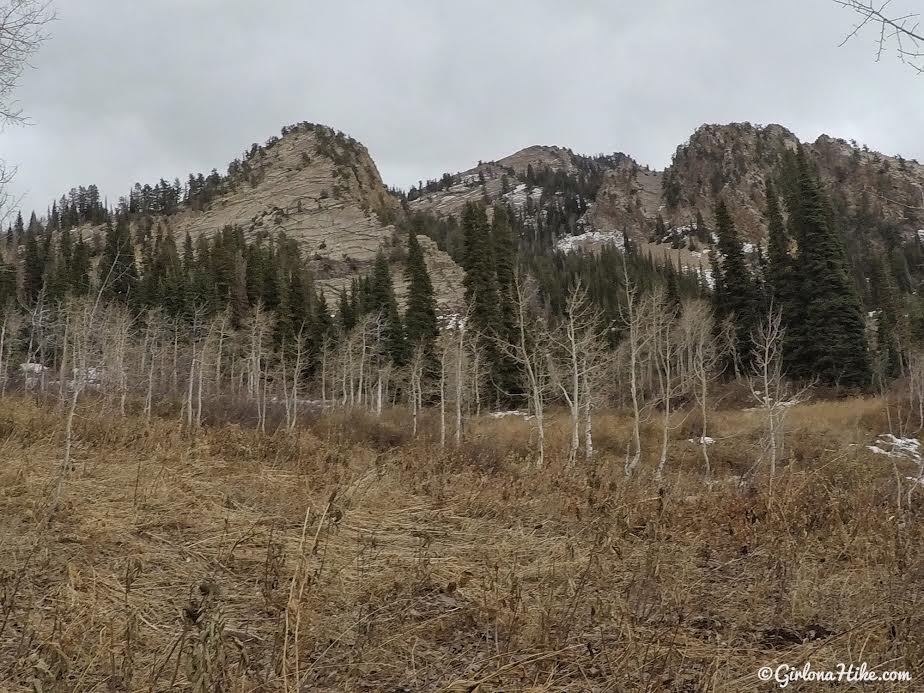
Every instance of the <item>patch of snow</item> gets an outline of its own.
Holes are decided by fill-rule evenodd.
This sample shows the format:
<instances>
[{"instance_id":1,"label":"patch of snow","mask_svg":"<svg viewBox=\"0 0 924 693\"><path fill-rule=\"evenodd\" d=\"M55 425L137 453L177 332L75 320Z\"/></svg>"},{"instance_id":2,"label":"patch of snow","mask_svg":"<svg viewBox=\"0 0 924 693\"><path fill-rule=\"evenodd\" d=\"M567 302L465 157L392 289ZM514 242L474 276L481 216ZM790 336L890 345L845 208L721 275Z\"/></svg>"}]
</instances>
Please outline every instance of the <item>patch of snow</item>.
<instances>
[{"instance_id":1,"label":"patch of snow","mask_svg":"<svg viewBox=\"0 0 924 693\"><path fill-rule=\"evenodd\" d=\"M923 242L924 242L924 229L919 229L917 232L918 239Z\"/></svg>"},{"instance_id":2,"label":"patch of snow","mask_svg":"<svg viewBox=\"0 0 924 693\"><path fill-rule=\"evenodd\" d=\"M905 438L897 437L892 434L881 434L876 440L874 444L865 447L873 453L912 461L921 464L923 460L921 454L921 445L920 441L914 438Z\"/></svg>"},{"instance_id":3,"label":"patch of snow","mask_svg":"<svg viewBox=\"0 0 924 693\"><path fill-rule=\"evenodd\" d=\"M703 268L703 275L705 279L707 285L711 288L715 288L715 281L712 270L708 268Z\"/></svg>"},{"instance_id":4,"label":"patch of snow","mask_svg":"<svg viewBox=\"0 0 924 693\"><path fill-rule=\"evenodd\" d=\"M614 245L620 249L624 247L624 238L621 232L589 231L578 235L562 237L556 244L556 249L563 252L569 252L588 244Z\"/></svg>"},{"instance_id":5,"label":"patch of snow","mask_svg":"<svg viewBox=\"0 0 924 693\"><path fill-rule=\"evenodd\" d=\"M542 195L542 188L538 187L530 187L524 183L520 183L512 190L502 196L510 205L516 209L521 209L527 205L527 202L530 197L537 199Z\"/></svg>"},{"instance_id":6,"label":"patch of snow","mask_svg":"<svg viewBox=\"0 0 924 693\"><path fill-rule=\"evenodd\" d=\"M29 362L19 364L21 372L29 374L40 374L47 371L48 367L39 363Z\"/></svg>"},{"instance_id":7,"label":"patch of snow","mask_svg":"<svg viewBox=\"0 0 924 693\"><path fill-rule=\"evenodd\" d=\"M699 445L710 445L714 444L715 440L711 437L707 436L703 436L699 438L692 438L688 439L688 442L695 443Z\"/></svg>"},{"instance_id":8,"label":"patch of snow","mask_svg":"<svg viewBox=\"0 0 924 693\"><path fill-rule=\"evenodd\" d=\"M509 417L521 417L525 420L529 420L533 417L526 412L519 410L511 410L507 411L502 411L492 412L487 416L497 419Z\"/></svg>"},{"instance_id":9,"label":"patch of snow","mask_svg":"<svg viewBox=\"0 0 924 693\"><path fill-rule=\"evenodd\" d=\"M461 328L465 325L466 319L463 315L452 313L453 314L442 315L438 316L438 319L441 323L444 330L453 330Z\"/></svg>"}]
</instances>

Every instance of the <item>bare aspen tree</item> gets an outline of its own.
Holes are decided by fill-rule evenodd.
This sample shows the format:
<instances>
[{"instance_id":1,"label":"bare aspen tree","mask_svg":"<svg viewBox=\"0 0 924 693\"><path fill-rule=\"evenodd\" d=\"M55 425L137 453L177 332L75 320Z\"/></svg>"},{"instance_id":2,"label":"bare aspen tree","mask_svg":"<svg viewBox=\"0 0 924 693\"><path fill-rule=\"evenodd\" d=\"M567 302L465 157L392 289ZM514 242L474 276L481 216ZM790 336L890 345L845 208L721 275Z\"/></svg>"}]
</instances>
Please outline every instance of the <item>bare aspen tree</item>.
<instances>
[{"instance_id":1,"label":"bare aspen tree","mask_svg":"<svg viewBox=\"0 0 924 693\"><path fill-rule=\"evenodd\" d=\"M631 476L639 466L641 459L641 438L640 434L641 416L641 385L640 381L643 358L651 338L651 334L647 327L653 312L651 300L640 301L638 289L629 278L625 258L623 262L625 293L625 303L622 313L622 319L627 332L625 348L627 354L629 385L633 415L633 424L632 439L627 450L624 470L625 476Z\"/></svg>"},{"instance_id":2,"label":"bare aspen tree","mask_svg":"<svg viewBox=\"0 0 924 693\"><path fill-rule=\"evenodd\" d=\"M123 305L114 303L107 306L103 316L104 322L103 331L108 337L103 344L103 356L102 363L103 367L101 384L107 391L106 395L109 399L114 393L120 416L125 417L125 407L128 394L128 375L129 341L132 319L128 311Z\"/></svg>"},{"instance_id":3,"label":"bare aspen tree","mask_svg":"<svg viewBox=\"0 0 924 693\"><path fill-rule=\"evenodd\" d=\"M203 404L204 393L206 389L206 373L211 371L215 389L215 396L220 395L220 384L222 369L221 362L229 321L229 316L226 309L210 320L206 329L200 350L198 367L196 371L196 389L194 426L197 430L202 427ZM202 310L203 317L207 311L207 306L203 305ZM214 357L214 363L208 362Z\"/></svg>"},{"instance_id":4,"label":"bare aspen tree","mask_svg":"<svg viewBox=\"0 0 924 693\"><path fill-rule=\"evenodd\" d=\"M499 340L498 344L500 349L517 363L526 381L527 391L537 439L537 454L534 464L536 468L543 469L545 462L545 423L544 419L546 398L551 385L549 370L549 333L543 321L536 311L532 309L537 297L537 291L533 282L518 272L514 281L514 309L515 337L510 341Z\"/></svg>"},{"instance_id":5,"label":"bare aspen tree","mask_svg":"<svg viewBox=\"0 0 924 693\"><path fill-rule=\"evenodd\" d=\"M61 352L60 359L58 363L58 395L59 403L62 408L65 406L67 397L66 376L69 353L68 344L69 339L70 317L69 313L62 304L58 310L58 323L62 331L61 338Z\"/></svg>"},{"instance_id":6,"label":"bare aspen tree","mask_svg":"<svg viewBox=\"0 0 924 693\"><path fill-rule=\"evenodd\" d=\"M417 438L419 412L422 405L423 396L422 392L423 386L423 377L428 355L425 345L419 343L414 346L408 368L409 390L408 394L412 418L412 436Z\"/></svg>"},{"instance_id":7,"label":"bare aspen tree","mask_svg":"<svg viewBox=\"0 0 924 693\"><path fill-rule=\"evenodd\" d=\"M206 309L205 305L197 305L193 307L188 333L189 347L190 354L185 397L183 406L187 429L192 430L198 426L199 417L196 416L196 402L195 395L197 382L201 386L201 373L204 367L202 349L203 328Z\"/></svg>"},{"instance_id":8,"label":"bare aspen tree","mask_svg":"<svg viewBox=\"0 0 924 693\"><path fill-rule=\"evenodd\" d=\"M331 353L334 349L334 343L329 335L325 337L321 347L320 358L320 392L322 407L328 407L328 383L329 369L331 358Z\"/></svg>"},{"instance_id":9,"label":"bare aspen tree","mask_svg":"<svg viewBox=\"0 0 924 693\"><path fill-rule=\"evenodd\" d=\"M9 303L4 308L2 314L2 323L0 323L0 396L5 395L7 389L9 365L22 323L22 317L15 304Z\"/></svg>"},{"instance_id":10,"label":"bare aspen tree","mask_svg":"<svg viewBox=\"0 0 924 693\"><path fill-rule=\"evenodd\" d=\"M684 340L689 356L688 360L692 392L699 410L701 423L698 440L703 458L706 480L711 482L712 472L708 448L710 440L708 436L709 393L711 385L718 375L719 364L723 354L719 346L720 341L713 335L714 323L711 308L703 301L698 300L685 303L682 320L682 328L685 334Z\"/></svg>"},{"instance_id":11,"label":"bare aspen tree","mask_svg":"<svg viewBox=\"0 0 924 693\"><path fill-rule=\"evenodd\" d=\"M450 355L455 341L452 334L449 330L444 330L440 335L439 341L440 367L439 390L440 424L440 447L444 448L446 444L446 416L447 410L446 406L447 378Z\"/></svg>"},{"instance_id":12,"label":"bare aspen tree","mask_svg":"<svg viewBox=\"0 0 924 693\"><path fill-rule=\"evenodd\" d=\"M766 318L759 323L752 336L754 351L752 374L748 381L751 394L763 412L766 429L764 447L765 458L769 466L769 487L768 498L771 503L779 451L782 445L782 434L785 415L789 407L806 399L810 386L806 386L794 392L783 375L782 358L782 349L784 334L781 312L771 305Z\"/></svg>"},{"instance_id":13,"label":"bare aspen tree","mask_svg":"<svg viewBox=\"0 0 924 693\"><path fill-rule=\"evenodd\" d=\"M163 319L160 309L151 309L145 314L144 339L143 351L146 365L145 380L146 384L143 410L145 419L149 422L152 414L155 368L162 349L163 329Z\"/></svg>"},{"instance_id":14,"label":"bare aspen tree","mask_svg":"<svg viewBox=\"0 0 924 693\"><path fill-rule=\"evenodd\" d=\"M593 430L593 413L608 400L614 376L613 366L616 362L616 352L609 348L607 340L607 333L611 328L601 321L596 326L596 331L591 331L583 357L583 421L584 459L589 462L594 459Z\"/></svg>"},{"instance_id":15,"label":"bare aspen tree","mask_svg":"<svg viewBox=\"0 0 924 693\"><path fill-rule=\"evenodd\" d=\"M215 395L220 397L222 380L224 373L223 369L224 365L225 344L230 335L231 317L229 308L227 306L213 318L209 332L214 335L216 341L215 352L214 375L213 381L215 386Z\"/></svg>"},{"instance_id":16,"label":"bare aspen tree","mask_svg":"<svg viewBox=\"0 0 924 693\"><path fill-rule=\"evenodd\" d=\"M111 273L111 268L94 299L82 298L71 300L67 308L71 313L69 334L71 339L72 367L71 397L65 418L64 437L64 449L56 489L50 507L55 508L61 496L70 466L73 443L73 423L79 398L86 386L91 362L102 355L102 350L98 343L99 338L97 320L103 293Z\"/></svg>"},{"instance_id":17,"label":"bare aspen tree","mask_svg":"<svg viewBox=\"0 0 924 693\"><path fill-rule=\"evenodd\" d=\"M914 351L909 354L906 368L909 399L911 406L916 408L918 421L917 430L919 433L924 427L924 354L918 351Z\"/></svg>"},{"instance_id":18,"label":"bare aspen tree","mask_svg":"<svg viewBox=\"0 0 924 693\"><path fill-rule=\"evenodd\" d=\"M300 389L304 355L307 347L307 337L305 333L305 327L304 322L300 327L299 331L295 338L294 351L294 360L290 379L286 374L287 369L286 364L287 358L284 346L280 355L283 378L283 388L285 399L286 422L288 430L293 430L296 426L298 414L298 406L301 395ZM287 387L287 380L291 380L291 386Z\"/></svg>"},{"instance_id":19,"label":"bare aspen tree","mask_svg":"<svg viewBox=\"0 0 924 693\"><path fill-rule=\"evenodd\" d=\"M265 359L265 346L266 337L269 331L269 316L259 303L253 307L247 320L248 346L247 360L248 364L248 393L257 410L258 424L261 432L265 432L265 420L266 404L265 400L266 390L265 377L263 366Z\"/></svg>"},{"instance_id":20,"label":"bare aspen tree","mask_svg":"<svg viewBox=\"0 0 924 693\"><path fill-rule=\"evenodd\" d=\"M55 17L48 0L10 0L0 5L0 126L23 123L26 119L13 95L21 77L31 58L47 37L46 25ZM4 222L15 209L17 203L8 192L8 185L16 174L15 167L0 159L0 222Z\"/></svg>"},{"instance_id":21,"label":"bare aspen tree","mask_svg":"<svg viewBox=\"0 0 924 693\"><path fill-rule=\"evenodd\" d=\"M653 354L658 384L659 396L662 412L661 450L654 477L661 481L666 466L670 439L672 406L673 400L684 390L684 383L678 374L679 369L678 357L682 352L681 333L677 328L678 316L675 307L669 303L663 293L659 291L652 298L654 304L652 331L654 345Z\"/></svg>"},{"instance_id":22,"label":"bare aspen tree","mask_svg":"<svg viewBox=\"0 0 924 693\"><path fill-rule=\"evenodd\" d=\"M456 447L461 444L463 429L463 407L465 387L466 336L470 322L467 314L465 319L461 320L457 326L455 346L455 440Z\"/></svg>"},{"instance_id":23,"label":"bare aspen tree","mask_svg":"<svg viewBox=\"0 0 924 693\"><path fill-rule=\"evenodd\" d=\"M73 422L79 398L86 386L88 377L93 350L93 338L96 327L96 312L99 305L87 299L75 299L70 301L66 309L69 313L69 336L71 343L71 371L69 384L70 397L65 417L65 432L63 456L56 497L59 497L70 464L73 441Z\"/></svg>"},{"instance_id":24,"label":"bare aspen tree","mask_svg":"<svg viewBox=\"0 0 924 693\"><path fill-rule=\"evenodd\" d=\"M24 307L28 316L29 330L29 338L26 350L26 364L36 364L40 366L39 389L44 392L45 379L44 372L44 360L45 344L47 336L46 331L50 317L50 310L45 304L43 287L34 306ZM31 387L35 382L28 383Z\"/></svg>"},{"instance_id":25,"label":"bare aspen tree","mask_svg":"<svg viewBox=\"0 0 924 693\"><path fill-rule=\"evenodd\" d=\"M581 445L582 432L586 447L585 455L589 460L592 456L592 428L591 411L595 388L598 384L593 377L593 371L599 368L605 340L604 325L600 311L594 307L585 290L578 281L570 290L565 307L565 315L559 327L550 334L550 370L553 381L569 408L571 423L571 435L567 462L569 466L574 464ZM584 423L583 433L581 429L582 419Z\"/></svg>"},{"instance_id":26,"label":"bare aspen tree","mask_svg":"<svg viewBox=\"0 0 924 693\"><path fill-rule=\"evenodd\" d=\"M178 318L174 317L170 324L172 331L172 360L171 383L171 393L175 395L179 393L179 365L180 343L180 322Z\"/></svg>"}]
</instances>

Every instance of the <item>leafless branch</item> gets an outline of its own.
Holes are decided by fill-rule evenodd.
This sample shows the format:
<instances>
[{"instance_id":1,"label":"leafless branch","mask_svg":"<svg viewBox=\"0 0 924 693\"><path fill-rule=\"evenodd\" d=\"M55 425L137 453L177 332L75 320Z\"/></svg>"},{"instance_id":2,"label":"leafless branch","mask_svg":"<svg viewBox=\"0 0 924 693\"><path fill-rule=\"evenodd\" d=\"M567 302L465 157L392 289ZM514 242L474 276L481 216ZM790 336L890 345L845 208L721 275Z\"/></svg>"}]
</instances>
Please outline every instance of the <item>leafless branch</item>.
<instances>
[{"instance_id":1,"label":"leafless branch","mask_svg":"<svg viewBox=\"0 0 924 693\"><path fill-rule=\"evenodd\" d=\"M856 13L861 18L840 44L842 46L857 36L869 25L878 28L876 61L879 61L886 50L894 49L900 61L919 73L924 73L924 35L919 28L919 15L915 13L893 15L888 11L892 0L879 1L869 0L832 0L837 4Z\"/></svg>"}]
</instances>

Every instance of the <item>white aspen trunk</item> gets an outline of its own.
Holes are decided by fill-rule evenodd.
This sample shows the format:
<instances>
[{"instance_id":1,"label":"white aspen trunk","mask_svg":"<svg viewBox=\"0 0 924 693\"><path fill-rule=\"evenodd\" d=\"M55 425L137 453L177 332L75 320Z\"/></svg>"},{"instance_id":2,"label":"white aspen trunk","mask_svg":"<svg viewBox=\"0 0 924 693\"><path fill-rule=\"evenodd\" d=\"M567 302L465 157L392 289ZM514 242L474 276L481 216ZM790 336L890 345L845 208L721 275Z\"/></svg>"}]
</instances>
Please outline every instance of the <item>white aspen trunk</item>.
<instances>
[{"instance_id":1,"label":"white aspen trunk","mask_svg":"<svg viewBox=\"0 0 924 693\"><path fill-rule=\"evenodd\" d=\"M224 344L224 329L220 328L216 352L216 356L214 374L214 395L220 398L222 388L221 386Z\"/></svg>"},{"instance_id":2,"label":"white aspen trunk","mask_svg":"<svg viewBox=\"0 0 924 693\"><path fill-rule=\"evenodd\" d=\"M1 327L0 325L0 396L5 396L6 392L7 378L7 361L6 357L7 343L8 318L5 316Z\"/></svg>"},{"instance_id":3,"label":"white aspen trunk","mask_svg":"<svg viewBox=\"0 0 924 693\"><path fill-rule=\"evenodd\" d=\"M412 437L416 438L418 430L418 401L417 390L418 384L416 374L416 367L414 365L411 376L411 396L412 418Z\"/></svg>"},{"instance_id":4,"label":"white aspen trunk","mask_svg":"<svg viewBox=\"0 0 924 693\"><path fill-rule=\"evenodd\" d=\"M178 373L179 329L178 322L174 321L173 355L173 365L171 382L172 386L172 391L175 393L178 387Z\"/></svg>"},{"instance_id":5,"label":"white aspen trunk","mask_svg":"<svg viewBox=\"0 0 924 693\"><path fill-rule=\"evenodd\" d=\"M65 405L67 360L69 353L68 349L70 322L70 315L68 314L65 319L65 324L63 338L62 356L59 371L59 397L62 407ZM0 372L2 372L2 364L3 340L4 334L0 333Z\"/></svg>"},{"instance_id":6,"label":"white aspen trunk","mask_svg":"<svg viewBox=\"0 0 924 693\"><path fill-rule=\"evenodd\" d=\"M197 388L196 401L195 424L196 429L201 428L203 401L203 391L205 366L204 361L204 347L203 350L203 354L200 358L199 368L197 374Z\"/></svg>"},{"instance_id":7,"label":"white aspen trunk","mask_svg":"<svg viewBox=\"0 0 924 693\"><path fill-rule=\"evenodd\" d=\"M661 451L658 465L655 476L658 481L662 479L667 460L669 442L671 407L671 403L673 392L673 375L672 328L669 319L665 318L666 322L664 326L664 334L660 344L658 353L661 364L659 371L661 372L663 413L662 422L662 432Z\"/></svg>"},{"instance_id":8,"label":"white aspen trunk","mask_svg":"<svg viewBox=\"0 0 924 693\"><path fill-rule=\"evenodd\" d=\"M144 408L144 413L146 421L150 421L152 412L153 391L154 381L155 362L152 357L148 365L147 386Z\"/></svg>"},{"instance_id":9,"label":"white aspen trunk","mask_svg":"<svg viewBox=\"0 0 924 693\"><path fill-rule=\"evenodd\" d=\"M187 428L191 430L193 423L193 399L195 378L194 380L197 355L195 342L194 341L192 355L189 368L187 390L187 395L185 405L185 415Z\"/></svg>"},{"instance_id":10,"label":"white aspen trunk","mask_svg":"<svg viewBox=\"0 0 924 693\"><path fill-rule=\"evenodd\" d=\"M462 437L462 413L464 386L463 370L464 354L465 327L463 325L459 330L458 347L456 365L456 385L455 408L456 419L455 440L456 446L460 446Z\"/></svg>"},{"instance_id":11,"label":"white aspen trunk","mask_svg":"<svg viewBox=\"0 0 924 693\"><path fill-rule=\"evenodd\" d=\"M446 441L446 369L447 349L444 348L441 357L441 364L439 390L440 396L440 447L445 449Z\"/></svg>"},{"instance_id":12,"label":"white aspen trunk","mask_svg":"<svg viewBox=\"0 0 924 693\"><path fill-rule=\"evenodd\" d=\"M327 369L328 351L327 344L326 341L322 348L321 359L321 395L322 407L326 408L327 402L327 390L326 386L327 382Z\"/></svg>"},{"instance_id":13,"label":"white aspen trunk","mask_svg":"<svg viewBox=\"0 0 924 693\"><path fill-rule=\"evenodd\" d=\"M588 391L584 397L584 419L585 460L589 462L593 460L594 453L592 431L592 416L591 397Z\"/></svg>"},{"instance_id":14,"label":"white aspen trunk","mask_svg":"<svg viewBox=\"0 0 924 693\"><path fill-rule=\"evenodd\" d=\"M712 478L711 464L708 451L707 434L707 405L708 375L706 371L705 364L699 364L700 372L700 407L702 423L700 443L703 457L707 482L711 482Z\"/></svg>"}]
</instances>

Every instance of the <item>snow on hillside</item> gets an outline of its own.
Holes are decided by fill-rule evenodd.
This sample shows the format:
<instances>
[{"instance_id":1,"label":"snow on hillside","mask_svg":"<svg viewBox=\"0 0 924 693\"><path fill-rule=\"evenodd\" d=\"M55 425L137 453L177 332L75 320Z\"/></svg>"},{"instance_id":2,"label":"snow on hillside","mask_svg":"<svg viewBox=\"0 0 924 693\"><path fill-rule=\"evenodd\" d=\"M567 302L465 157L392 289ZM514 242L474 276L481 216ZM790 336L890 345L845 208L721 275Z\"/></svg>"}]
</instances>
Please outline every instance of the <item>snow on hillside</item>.
<instances>
[{"instance_id":1,"label":"snow on hillside","mask_svg":"<svg viewBox=\"0 0 924 693\"><path fill-rule=\"evenodd\" d=\"M589 231L578 235L562 237L556 244L556 249L563 252L573 251L579 249L587 249L588 246L601 245L613 245L621 249L624 247L624 238L621 232Z\"/></svg>"}]
</instances>

